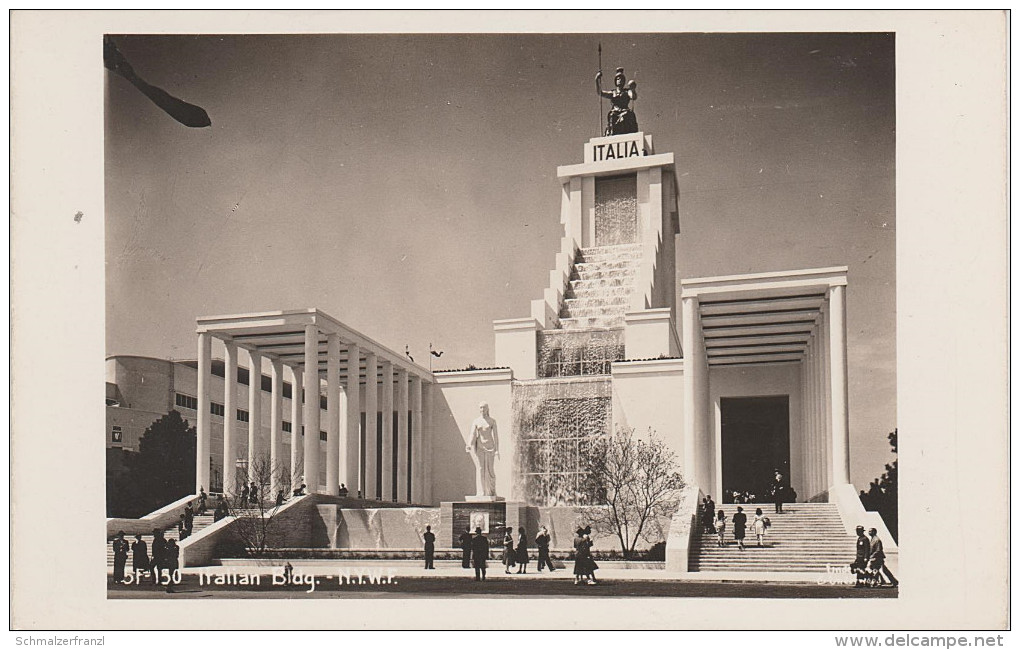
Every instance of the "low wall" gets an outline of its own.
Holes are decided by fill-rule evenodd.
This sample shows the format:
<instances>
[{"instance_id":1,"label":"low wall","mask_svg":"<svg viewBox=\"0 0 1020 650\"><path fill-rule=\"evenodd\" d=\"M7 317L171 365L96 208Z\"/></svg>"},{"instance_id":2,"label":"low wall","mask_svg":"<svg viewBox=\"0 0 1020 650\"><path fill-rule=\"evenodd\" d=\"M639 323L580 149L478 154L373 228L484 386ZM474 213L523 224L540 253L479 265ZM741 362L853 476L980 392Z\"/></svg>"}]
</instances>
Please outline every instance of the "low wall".
<instances>
[{"instance_id":1,"label":"low wall","mask_svg":"<svg viewBox=\"0 0 1020 650\"><path fill-rule=\"evenodd\" d=\"M866 510L860 500L858 490L851 484L845 484L831 487L828 492L830 501L836 504L845 528L848 534L856 537L856 526L861 525L866 529L875 528L883 544L884 551L888 554L898 554L898 546L879 513Z\"/></svg>"},{"instance_id":2,"label":"low wall","mask_svg":"<svg viewBox=\"0 0 1020 650\"><path fill-rule=\"evenodd\" d=\"M576 528L591 524L591 517L584 514L587 507L555 506L553 507L527 507L528 512L526 528L530 546L534 547L534 540L540 526L547 526L551 539L550 548L554 550L572 551ZM621 545L618 537L614 534L593 535L593 551L621 551ZM657 522L649 522L651 528L645 527L650 532L660 528L663 542L667 539L671 521L663 519ZM656 541L649 542L642 538L638 540L636 550L648 550Z\"/></svg>"},{"instance_id":3,"label":"low wall","mask_svg":"<svg viewBox=\"0 0 1020 650\"><path fill-rule=\"evenodd\" d=\"M693 536L698 530L697 520L698 510L703 494L697 486L688 486L683 489L680 503L672 520L666 544L666 569L670 571L687 573L689 569L690 548L693 542Z\"/></svg>"},{"instance_id":4,"label":"low wall","mask_svg":"<svg viewBox=\"0 0 1020 650\"><path fill-rule=\"evenodd\" d=\"M440 508L427 508L411 507L406 508L364 509L338 509L338 529L331 548L385 549L390 548L423 548L425 527L432 526L433 531L439 539Z\"/></svg>"},{"instance_id":5,"label":"low wall","mask_svg":"<svg viewBox=\"0 0 1020 650\"><path fill-rule=\"evenodd\" d=\"M318 494L290 499L274 514L268 536L269 545L284 547L291 545L300 546L307 545L314 520L317 516L316 501ZM232 528L237 521L236 517L228 517L212 524L180 542L180 568L210 565L235 539Z\"/></svg>"}]
</instances>

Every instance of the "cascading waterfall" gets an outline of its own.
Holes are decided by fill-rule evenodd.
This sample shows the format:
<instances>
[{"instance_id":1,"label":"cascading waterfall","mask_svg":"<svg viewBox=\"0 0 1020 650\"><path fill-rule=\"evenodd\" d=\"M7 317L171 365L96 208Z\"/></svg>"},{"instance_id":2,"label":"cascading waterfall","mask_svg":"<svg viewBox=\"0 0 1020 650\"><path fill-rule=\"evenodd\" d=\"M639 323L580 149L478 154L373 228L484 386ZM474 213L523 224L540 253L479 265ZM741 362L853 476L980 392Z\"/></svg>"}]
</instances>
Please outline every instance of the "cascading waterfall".
<instances>
[{"instance_id":1,"label":"cascading waterfall","mask_svg":"<svg viewBox=\"0 0 1020 650\"><path fill-rule=\"evenodd\" d=\"M580 457L588 440L593 437L606 434L611 429L611 381L609 376L579 378L543 379L514 382L512 393L513 418L512 431L517 451L517 483L514 493L530 505L541 506L572 505L585 501L580 492L583 477L580 473Z\"/></svg>"}]
</instances>

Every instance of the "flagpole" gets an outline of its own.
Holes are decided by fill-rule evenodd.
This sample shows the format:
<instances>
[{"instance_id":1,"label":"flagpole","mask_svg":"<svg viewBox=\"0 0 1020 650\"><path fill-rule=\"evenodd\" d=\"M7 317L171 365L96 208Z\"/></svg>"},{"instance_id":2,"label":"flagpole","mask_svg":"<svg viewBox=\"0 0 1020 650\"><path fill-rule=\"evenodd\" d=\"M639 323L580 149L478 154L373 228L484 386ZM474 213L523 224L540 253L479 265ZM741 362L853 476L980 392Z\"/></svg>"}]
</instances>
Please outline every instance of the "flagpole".
<instances>
[{"instance_id":1,"label":"flagpole","mask_svg":"<svg viewBox=\"0 0 1020 650\"><path fill-rule=\"evenodd\" d=\"M599 91L600 103L599 113L597 123L598 125L596 137L602 136L602 127L601 129L604 103L602 95ZM601 76L602 70L602 54L601 41L598 45L599 72Z\"/></svg>"}]
</instances>

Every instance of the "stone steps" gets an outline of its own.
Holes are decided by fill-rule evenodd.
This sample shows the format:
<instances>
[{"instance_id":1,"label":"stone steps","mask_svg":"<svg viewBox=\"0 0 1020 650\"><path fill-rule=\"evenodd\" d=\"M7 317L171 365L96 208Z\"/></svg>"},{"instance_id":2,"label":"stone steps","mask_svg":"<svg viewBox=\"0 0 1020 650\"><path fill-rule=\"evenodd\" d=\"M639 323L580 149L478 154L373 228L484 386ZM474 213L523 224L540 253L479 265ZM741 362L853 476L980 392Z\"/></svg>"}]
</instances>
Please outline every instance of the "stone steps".
<instances>
[{"instance_id":1,"label":"stone steps","mask_svg":"<svg viewBox=\"0 0 1020 650\"><path fill-rule=\"evenodd\" d=\"M726 512L725 547L718 547L716 534L703 531L695 535L690 553L690 570L698 571L814 572L823 574L829 566L845 566L853 560L855 555L855 537L847 533L836 506L828 503L786 504L783 513L774 513L772 504L722 504L714 509ZM745 541L745 550L741 551L733 538L732 517L738 505L742 506L748 518ZM765 535L765 547L758 547L756 538L751 527L754 511L759 506L772 524Z\"/></svg>"},{"instance_id":2,"label":"stone steps","mask_svg":"<svg viewBox=\"0 0 1020 650\"><path fill-rule=\"evenodd\" d=\"M192 535L197 534L201 530L214 523L212 515L196 516L193 521L193 526ZM108 567L112 567L114 562L114 556L112 544L112 537L107 542L107 563ZM174 539L179 542L178 532L176 526L164 530L164 539ZM146 542L147 548L147 552L151 558L153 535L150 533L142 535L142 540ZM125 535L125 539L129 545L135 541L134 535ZM129 549L127 566L130 567L133 555Z\"/></svg>"}]
</instances>

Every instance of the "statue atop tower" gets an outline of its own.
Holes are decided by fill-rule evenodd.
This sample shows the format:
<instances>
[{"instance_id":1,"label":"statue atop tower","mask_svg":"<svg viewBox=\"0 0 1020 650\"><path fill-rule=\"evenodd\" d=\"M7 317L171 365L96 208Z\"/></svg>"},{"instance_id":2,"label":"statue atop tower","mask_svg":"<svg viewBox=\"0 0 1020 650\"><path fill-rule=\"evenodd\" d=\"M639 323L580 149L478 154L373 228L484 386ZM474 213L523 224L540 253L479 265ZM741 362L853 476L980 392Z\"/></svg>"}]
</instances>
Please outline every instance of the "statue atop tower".
<instances>
[{"instance_id":1,"label":"statue atop tower","mask_svg":"<svg viewBox=\"0 0 1020 650\"><path fill-rule=\"evenodd\" d=\"M604 91L601 86L602 70L596 74L596 88L599 96L609 99L611 103L611 109L607 115L606 136L639 132L635 111L630 106L630 102L637 100L636 85L636 80L627 81L622 67L618 67L614 77L615 88L611 91Z\"/></svg>"}]
</instances>

